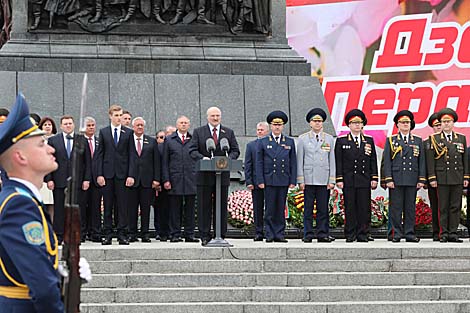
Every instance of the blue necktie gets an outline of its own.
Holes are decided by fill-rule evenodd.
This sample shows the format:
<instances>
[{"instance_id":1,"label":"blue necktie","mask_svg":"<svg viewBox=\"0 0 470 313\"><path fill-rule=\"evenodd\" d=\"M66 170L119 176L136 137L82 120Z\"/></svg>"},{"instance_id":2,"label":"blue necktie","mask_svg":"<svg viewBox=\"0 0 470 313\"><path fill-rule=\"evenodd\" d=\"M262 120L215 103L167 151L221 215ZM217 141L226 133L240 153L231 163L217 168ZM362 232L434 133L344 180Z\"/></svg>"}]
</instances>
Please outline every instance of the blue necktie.
<instances>
[{"instance_id":1,"label":"blue necktie","mask_svg":"<svg viewBox=\"0 0 470 313\"><path fill-rule=\"evenodd\" d=\"M117 147L118 141L118 139L117 128L114 128L114 142Z\"/></svg>"},{"instance_id":2,"label":"blue necktie","mask_svg":"<svg viewBox=\"0 0 470 313\"><path fill-rule=\"evenodd\" d=\"M67 141L66 148L67 152L67 156L70 160L71 152L71 143L72 137L69 135L66 136Z\"/></svg>"}]
</instances>

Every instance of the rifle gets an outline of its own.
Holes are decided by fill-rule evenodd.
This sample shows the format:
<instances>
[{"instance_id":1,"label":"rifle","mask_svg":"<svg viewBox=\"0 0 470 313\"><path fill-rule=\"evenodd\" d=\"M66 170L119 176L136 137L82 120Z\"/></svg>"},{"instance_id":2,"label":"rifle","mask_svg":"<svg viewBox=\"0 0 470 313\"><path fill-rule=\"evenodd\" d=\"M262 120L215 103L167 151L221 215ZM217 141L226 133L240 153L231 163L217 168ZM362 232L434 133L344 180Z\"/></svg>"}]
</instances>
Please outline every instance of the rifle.
<instances>
[{"instance_id":1,"label":"rifle","mask_svg":"<svg viewBox=\"0 0 470 313\"><path fill-rule=\"evenodd\" d=\"M79 273L79 268L80 252L79 248L81 239L81 228L80 209L78 203L78 192L81 187L79 177L80 169L82 164L79 160L79 156L83 155L85 148L84 141L78 135L74 139L72 154L72 170L71 177L68 178L67 186L65 193L64 243L62 250L61 264L63 268L62 294L66 313L76 313L80 312L80 295L82 280ZM82 90L82 99L80 115L80 127L79 131L82 135L85 129L84 124L84 109L86 94L87 74L85 74Z\"/></svg>"}]
</instances>

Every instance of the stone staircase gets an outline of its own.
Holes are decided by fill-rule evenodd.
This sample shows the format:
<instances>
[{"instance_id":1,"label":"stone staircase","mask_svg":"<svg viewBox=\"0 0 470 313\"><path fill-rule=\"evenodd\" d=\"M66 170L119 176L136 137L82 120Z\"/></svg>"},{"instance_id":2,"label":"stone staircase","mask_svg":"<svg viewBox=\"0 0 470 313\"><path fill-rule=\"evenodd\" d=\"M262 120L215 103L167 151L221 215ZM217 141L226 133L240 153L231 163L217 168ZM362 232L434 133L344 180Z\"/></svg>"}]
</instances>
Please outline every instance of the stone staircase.
<instances>
[{"instance_id":1,"label":"stone staircase","mask_svg":"<svg viewBox=\"0 0 470 313\"><path fill-rule=\"evenodd\" d=\"M305 244L298 240L290 240L288 244L269 244L240 239L232 239L233 248L203 248L199 244L169 243L133 244L125 248L117 245L103 247L99 244L87 243L82 246L82 255L89 260L93 273L93 280L82 289L82 313L110 312L141 313L151 312L232 313L266 312L287 313L347 313L364 312L399 313L470 312L470 246L467 242L463 244L442 244L424 240L418 244L402 243L394 244L381 239L364 245L360 243L346 244L342 239L330 244Z\"/></svg>"}]
</instances>

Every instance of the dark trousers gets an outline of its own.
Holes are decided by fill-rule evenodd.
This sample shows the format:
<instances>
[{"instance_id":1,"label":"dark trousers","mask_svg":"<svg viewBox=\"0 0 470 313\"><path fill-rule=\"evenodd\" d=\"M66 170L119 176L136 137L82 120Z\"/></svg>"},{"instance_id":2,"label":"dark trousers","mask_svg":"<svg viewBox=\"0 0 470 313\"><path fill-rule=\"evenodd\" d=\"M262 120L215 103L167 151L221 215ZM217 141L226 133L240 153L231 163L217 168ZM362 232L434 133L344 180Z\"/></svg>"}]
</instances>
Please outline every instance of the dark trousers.
<instances>
[{"instance_id":1,"label":"dark trousers","mask_svg":"<svg viewBox=\"0 0 470 313\"><path fill-rule=\"evenodd\" d=\"M326 186L305 185L304 194L304 238L314 238L313 227L313 218L314 202L316 199L316 207L317 211L316 220L316 232L317 238L325 238L329 236L329 214L328 207L329 191Z\"/></svg>"},{"instance_id":2,"label":"dark trousers","mask_svg":"<svg viewBox=\"0 0 470 313\"><path fill-rule=\"evenodd\" d=\"M439 213L439 206L438 201L437 188L434 188L430 186L428 186L428 194L430 202L430 205L432 213L432 227L433 237L438 236L439 236L440 232Z\"/></svg>"},{"instance_id":3,"label":"dark trousers","mask_svg":"<svg viewBox=\"0 0 470 313\"><path fill-rule=\"evenodd\" d=\"M216 190L215 186L199 185L201 186L197 186L198 216L198 226L201 239L211 240L211 220L215 232L216 226L216 201L220 201L215 196ZM227 227L227 208L228 186L221 186L221 216L219 217L221 222L221 237L225 238Z\"/></svg>"},{"instance_id":4,"label":"dark trousers","mask_svg":"<svg viewBox=\"0 0 470 313\"><path fill-rule=\"evenodd\" d=\"M265 204L266 205L265 218L266 240L274 239L283 239L285 236L285 206L288 188L288 186L265 186Z\"/></svg>"},{"instance_id":5,"label":"dark trousers","mask_svg":"<svg viewBox=\"0 0 470 313\"><path fill-rule=\"evenodd\" d=\"M151 188L138 187L136 188L129 188L128 192L129 198L128 212L129 220L129 236L133 237L137 237L138 228L138 224L139 208L140 206L141 220L141 237L148 237L149 235L150 206L152 201L153 189Z\"/></svg>"},{"instance_id":6,"label":"dark trousers","mask_svg":"<svg viewBox=\"0 0 470 313\"><path fill-rule=\"evenodd\" d=\"M65 188L59 188L55 187L53 190L54 208L53 229L56 234L58 238L59 242L63 240L64 231L65 205Z\"/></svg>"},{"instance_id":7,"label":"dark trousers","mask_svg":"<svg viewBox=\"0 0 470 313\"><path fill-rule=\"evenodd\" d=\"M109 239L112 235L113 213L118 215L117 230L118 239L121 240L127 239L128 216L127 211L127 196L128 188L125 187L125 180L114 178L112 179L106 179L106 185L102 187L103 198L104 202L104 235Z\"/></svg>"},{"instance_id":8,"label":"dark trousers","mask_svg":"<svg viewBox=\"0 0 470 313\"><path fill-rule=\"evenodd\" d=\"M81 204L80 206L81 210L81 227L82 237L83 239L87 233L91 237L97 239L101 238L101 198L102 196L100 187L98 187L91 182L88 191L82 191Z\"/></svg>"},{"instance_id":9,"label":"dark trousers","mask_svg":"<svg viewBox=\"0 0 470 313\"><path fill-rule=\"evenodd\" d=\"M177 238L181 237L181 227L182 215L184 218L184 238L194 238L195 216L195 195L169 195L170 203L170 236L173 238Z\"/></svg>"},{"instance_id":10,"label":"dark trousers","mask_svg":"<svg viewBox=\"0 0 470 313\"><path fill-rule=\"evenodd\" d=\"M344 229L346 238L362 240L367 240L367 236L369 232L369 228L371 215L370 205L371 193L371 188L362 188L346 187L343 189L345 208L345 227Z\"/></svg>"},{"instance_id":11,"label":"dark trousers","mask_svg":"<svg viewBox=\"0 0 470 313\"><path fill-rule=\"evenodd\" d=\"M416 186L396 186L392 189L389 189L390 197L389 215L393 229L394 238L400 238L404 237L408 239L415 238L416 197L417 191ZM402 215L403 217L403 226L402 223Z\"/></svg>"},{"instance_id":12,"label":"dark trousers","mask_svg":"<svg viewBox=\"0 0 470 313\"><path fill-rule=\"evenodd\" d=\"M262 189L256 188L251 191L252 195L253 205L254 220L255 226L255 232L256 236L264 237L264 208L265 204L264 197L264 189Z\"/></svg>"},{"instance_id":13,"label":"dark trousers","mask_svg":"<svg viewBox=\"0 0 470 313\"><path fill-rule=\"evenodd\" d=\"M169 223L170 216L169 218L170 211L168 191L163 190L158 192L158 196L154 199L154 215L155 217L154 224L157 236L158 235L161 237L169 237L170 233Z\"/></svg>"},{"instance_id":14,"label":"dark trousers","mask_svg":"<svg viewBox=\"0 0 470 313\"><path fill-rule=\"evenodd\" d=\"M438 189L438 199L440 214L441 237L457 238L457 230L459 223L463 189L463 185L446 185L438 184L437 191Z\"/></svg>"}]
</instances>

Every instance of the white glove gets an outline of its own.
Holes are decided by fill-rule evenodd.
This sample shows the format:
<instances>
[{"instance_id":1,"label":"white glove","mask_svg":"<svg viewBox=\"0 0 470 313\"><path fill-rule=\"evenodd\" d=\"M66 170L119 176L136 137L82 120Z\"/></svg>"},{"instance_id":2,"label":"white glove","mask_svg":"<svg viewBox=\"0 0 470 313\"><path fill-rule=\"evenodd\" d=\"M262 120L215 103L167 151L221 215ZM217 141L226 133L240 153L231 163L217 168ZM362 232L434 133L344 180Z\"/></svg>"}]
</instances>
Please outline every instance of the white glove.
<instances>
[{"instance_id":1,"label":"white glove","mask_svg":"<svg viewBox=\"0 0 470 313\"><path fill-rule=\"evenodd\" d=\"M90 282L92 279L92 275L89 263L87 261L85 258L81 257L79 261L79 270L80 278L84 279L86 282Z\"/></svg>"}]
</instances>

